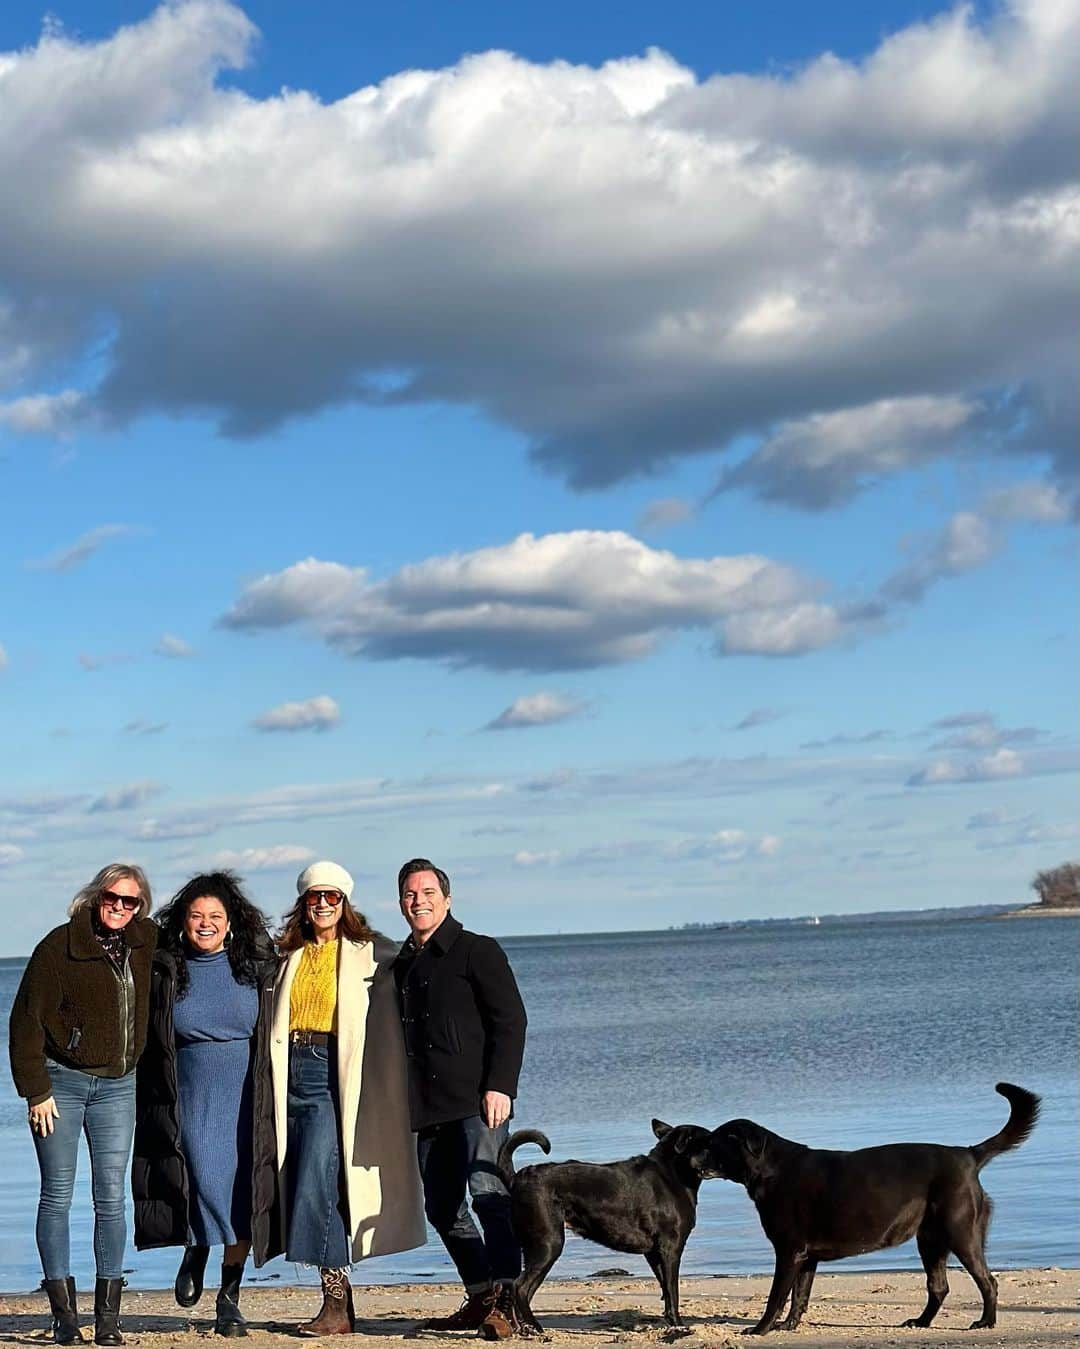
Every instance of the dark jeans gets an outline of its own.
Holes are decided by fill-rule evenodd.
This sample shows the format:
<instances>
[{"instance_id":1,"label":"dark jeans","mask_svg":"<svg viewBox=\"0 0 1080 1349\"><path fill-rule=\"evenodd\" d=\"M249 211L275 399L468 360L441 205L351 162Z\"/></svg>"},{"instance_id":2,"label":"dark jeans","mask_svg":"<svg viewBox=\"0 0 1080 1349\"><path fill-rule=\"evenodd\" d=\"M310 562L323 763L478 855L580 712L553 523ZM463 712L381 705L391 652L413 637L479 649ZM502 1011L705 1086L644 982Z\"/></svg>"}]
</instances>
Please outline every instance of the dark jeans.
<instances>
[{"instance_id":1,"label":"dark jeans","mask_svg":"<svg viewBox=\"0 0 1080 1349\"><path fill-rule=\"evenodd\" d=\"M336 1043L325 1046L290 1044L289 1052L286 1171L287 1177L287 1261L337 1269L351 1264L351 1250L346 1221L347 1207L341 1147L340 1108L338 1094Z\"/></svg>"},{"instance_id":2,"label":"dark jeans","mask_svg":"<svg viewBox=\"0 0 1080 1349\"><path fill-rule=\"evenodd\" d=\"M497 1153L508 1135L508 1122L489 1130L478 1115L425 1128L417 1134L418 1161L423 1183L426 1216L443 1242L469 1294L481 1290L494 1281L514 1279L521 1270L521 1249L511 1226L509 1194L496 1168ZM482 1230L482 1237L470 1213L466 1191Z\"/></svg>"},{"instance_id":3,"label":"dark jeans","mask_svg":"<svg viewBox=\"0 0 1080 1349\"><path fill-rule=\"evenodd\" d=\"M35 1234L45 1278L62 1279L71 1274L69 1216L75 1180L80 1133L85 1134L89 1150L94 1211L94 1249L97 1277L120 1278L126 1238L127 1179L135 1119L135 1073L118 1078L99 1077L46 1060L58 1113L52 1134L33 1136L42 1179Z\"/></svg>"}]
</instances>

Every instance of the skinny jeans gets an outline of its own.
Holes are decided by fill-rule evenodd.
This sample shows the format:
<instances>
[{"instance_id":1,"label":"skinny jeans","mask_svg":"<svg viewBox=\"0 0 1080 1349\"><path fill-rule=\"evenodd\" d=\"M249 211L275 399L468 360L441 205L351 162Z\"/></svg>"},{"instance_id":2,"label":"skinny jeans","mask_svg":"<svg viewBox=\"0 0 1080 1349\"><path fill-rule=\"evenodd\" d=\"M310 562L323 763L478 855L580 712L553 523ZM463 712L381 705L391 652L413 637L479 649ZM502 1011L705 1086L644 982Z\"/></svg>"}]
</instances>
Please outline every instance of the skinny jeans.
<instances>
[{"instance_id":1,"label":"skinny jeans","mask_svg":"<svg viewBox=\"0 0 1080 1349\"><path fill-rule=\"evenodd\" d=\"M75 1182L80 1132L86 1138L90 1159L94 1222L94 1250L97 1278L121 1278L126 1237L126 1187L135 1123L135 1073L116 1078L100 1077L46 1060L58 1112L52 1133L33 1136L41 1179L36 1225L36 1239L45 1279L63 1279L71 1275L69 1217Z\"/></svg>"}]
</instances>

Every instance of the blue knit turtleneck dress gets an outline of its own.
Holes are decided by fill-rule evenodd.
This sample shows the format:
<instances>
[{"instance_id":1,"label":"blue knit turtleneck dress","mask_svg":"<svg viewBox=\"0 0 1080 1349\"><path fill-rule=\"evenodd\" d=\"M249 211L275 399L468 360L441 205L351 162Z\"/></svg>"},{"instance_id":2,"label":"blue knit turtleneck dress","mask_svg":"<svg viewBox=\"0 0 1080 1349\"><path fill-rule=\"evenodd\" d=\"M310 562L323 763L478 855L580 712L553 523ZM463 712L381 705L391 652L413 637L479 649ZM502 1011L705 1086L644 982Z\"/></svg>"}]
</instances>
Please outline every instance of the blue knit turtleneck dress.
<instances>
[{"instance_id":1,"label":"blue knit turtleneck dress","mask_svg":"<svg viewBox=\"0 0 1080 1349\"><path fill-rule=\"evenodd\" d=\"M250 1239L252 1159L252 1040L258 1012L258 990L235 982L226 950L207 955L185 952L190 982L184 997L175 1002L173 1023L177 1054L177 1078L181 1140L188 1171L190 1240L196 1245L212 1246Z\"/></svg>"}]
</instances>

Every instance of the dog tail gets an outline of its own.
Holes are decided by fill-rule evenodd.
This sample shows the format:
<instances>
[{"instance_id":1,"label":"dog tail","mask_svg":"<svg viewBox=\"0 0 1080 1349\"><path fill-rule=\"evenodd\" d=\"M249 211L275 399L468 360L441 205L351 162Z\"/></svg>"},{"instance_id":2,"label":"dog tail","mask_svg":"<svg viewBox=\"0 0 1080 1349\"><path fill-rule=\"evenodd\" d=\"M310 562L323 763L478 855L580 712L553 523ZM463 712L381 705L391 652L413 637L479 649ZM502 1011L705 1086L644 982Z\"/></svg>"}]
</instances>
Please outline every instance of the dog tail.
<instances>
[{"instance_id":1,"label":"dog tail","mask_svg":"<svg viewBox=\"0 0 1080 1349\"><path fill-rule=\"evenodd\" d=\"M549 1140L542 1132L535 1130L519 1130L511 1134L500 1148L496 1165L507 1187L512 1188L516 1174L511 1156L519 1146L529 1143L537 1144L545 1154L550 1154L551 1148Z\"/></svg>"},{"instance_id":2,"label":"dog tail","mask_svg":"<svg viewBox=\"0 0 1080 1349\"><path fill-rule=\"evenodd\" d=\"M999 1082L994 1089L1009 1101L1011 1108L1010 1116L1002 1130L990 1138L971 1147L977 1168L981 1169L990 1160L1003 1152L1016 1148L1026 1140L1034 1128L1039 1116L1040 1098L1035 1094L1011 1083Z\"/></svg>"}]
</instances>

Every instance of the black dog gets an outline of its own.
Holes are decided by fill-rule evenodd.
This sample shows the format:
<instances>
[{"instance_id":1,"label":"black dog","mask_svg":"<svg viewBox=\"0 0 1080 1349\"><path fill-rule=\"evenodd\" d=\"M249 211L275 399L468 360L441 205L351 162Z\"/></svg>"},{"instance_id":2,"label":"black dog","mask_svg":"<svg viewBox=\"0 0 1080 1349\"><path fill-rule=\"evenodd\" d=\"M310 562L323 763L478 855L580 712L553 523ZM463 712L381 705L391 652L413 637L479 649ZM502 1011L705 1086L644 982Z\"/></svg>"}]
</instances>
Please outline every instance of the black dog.
<instances>
[{"instance_id":1,"label":"black dog","mask_svg":"<svg viewBox=\"0 0 1080 1349\"><path fill-rule=\"evenodd\" d=\"M763 1228L775 1249L775 1273L764 1314L748 1333L764 1334L773 1328L790 1294L790 1311L781 1328L794 1331L806 1309L817 1263L897 1245L915 1235L927 1278L928 1299L922 1314L903 1323L907 1326L929 1327L947 1294L946 1261L951 1250L976 1282L983 1299L983 1313L969 1328L992 1328L996 1323L997 1285L985 1262L984 1245L992 1208L977 1175L991 1158L1020 1145L1033 1130L1039 1114L1039 1097L1017 1086L1000 1082L995 1089L1010 1102L1011 1115L1001 1132L971 1148L921 1143L892 1144L847 1152L812 1149L778 1136L749 1120L735 1119L714 1129L703 1156L695 1157L703 1178L719 1177L743 1184L756 1205Z\"/></svg>"},{"instance_id":2,"label":"black dog","mask_svg":"<svg viewBox=\"0 0 1080 1349\"><path fill-rule=\"evenodd\" d=\"M515 1303L520 1329L527 1334L542 1330L531 1310L531 1300L563 1250L566 1226L579 1235L615 1250L643 1254L660 1283L666 1320L679 1328L679 1266L686 1242L695 1225L697 1194L702 1177L690 1158L705 1157L710 1131L695 1125L671 1126L654 1118L651 1126L659 1142L648 1154L606 1164L573 1161L532 1165L515 1174L511 1154L524 1143L535 1143L547 1154L551 1145L544 1134L529 1129L513 1133L499 1151L498 1165L511 1192L512 1222L523 1249L523 1271L515 1283Z\"/></svg>"}]
</instances>

